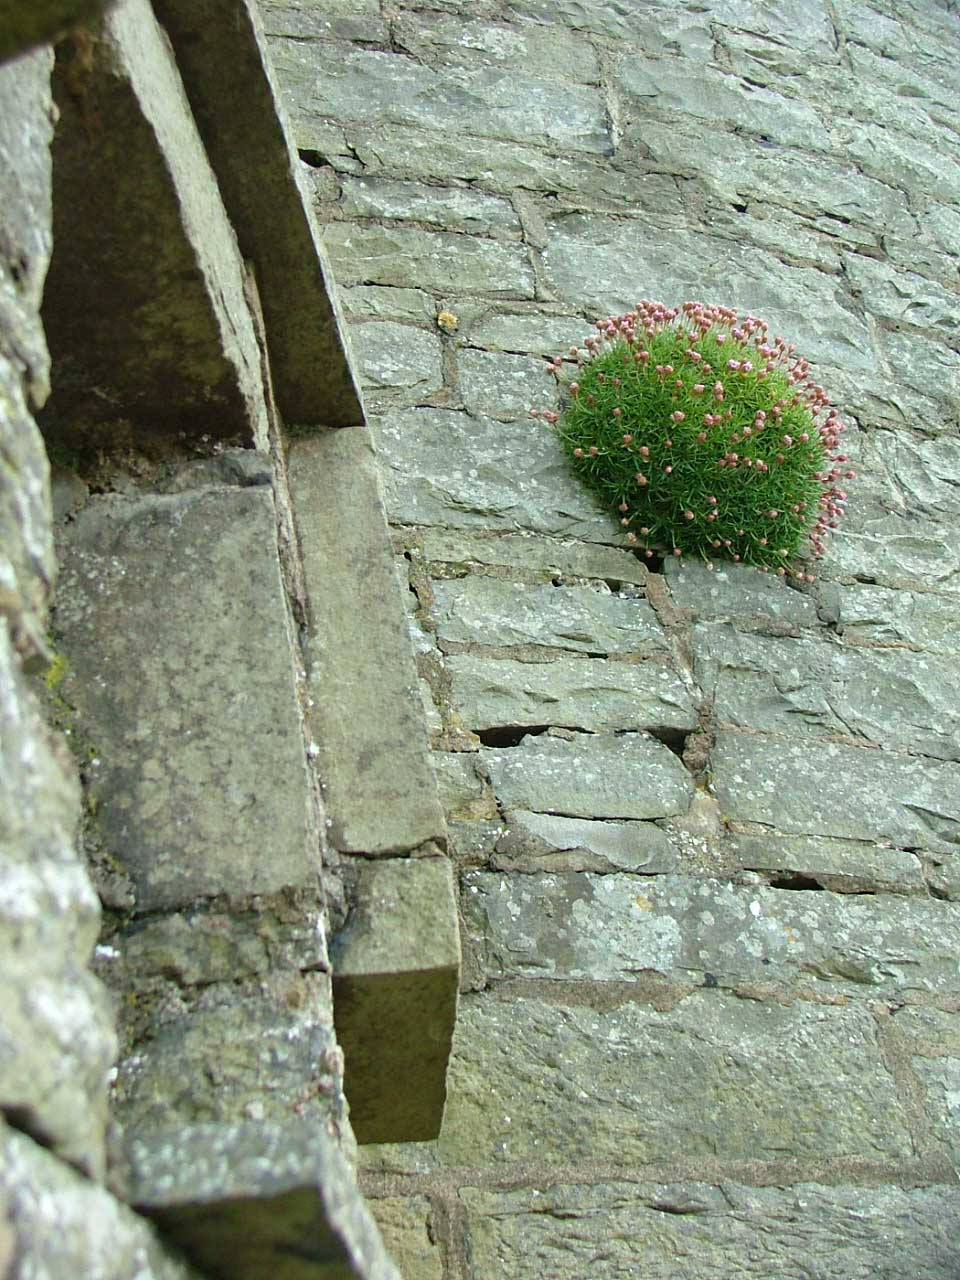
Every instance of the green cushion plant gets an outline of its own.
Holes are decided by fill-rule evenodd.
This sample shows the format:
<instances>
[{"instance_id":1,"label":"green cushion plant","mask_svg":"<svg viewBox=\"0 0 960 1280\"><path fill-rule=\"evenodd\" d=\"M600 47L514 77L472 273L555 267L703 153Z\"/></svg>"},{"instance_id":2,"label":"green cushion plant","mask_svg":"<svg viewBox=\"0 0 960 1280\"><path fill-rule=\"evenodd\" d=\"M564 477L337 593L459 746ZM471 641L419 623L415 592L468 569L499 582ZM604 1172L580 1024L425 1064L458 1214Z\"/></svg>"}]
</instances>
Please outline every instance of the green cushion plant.
<instances>
[{"instance_id":1,"label":"green cushion plant","mask_svg":"<svg viewBox=\"0 0 960 1280\"><path fill-rule=\"evenodd\" d=\"M813 381L807 361L780 337L768 339L768 325L751 315L739 320L734 309L687 301L678 309L643 300L629 313L596 323L597 334L550 363L550 372L560 380L565 365L576 366L575 378L564 379L567 396L564 411L534 410L532 415L551 423L577 474L606 508L616 513L628 539L651 558L656 554L699 555L711 565L714 558L727 558L812 581L807 565L822 554L827 531L838 527L848 494L837 482L855 477L838 448L843 426L822 388Z\"/></svg>"}]
</instances>

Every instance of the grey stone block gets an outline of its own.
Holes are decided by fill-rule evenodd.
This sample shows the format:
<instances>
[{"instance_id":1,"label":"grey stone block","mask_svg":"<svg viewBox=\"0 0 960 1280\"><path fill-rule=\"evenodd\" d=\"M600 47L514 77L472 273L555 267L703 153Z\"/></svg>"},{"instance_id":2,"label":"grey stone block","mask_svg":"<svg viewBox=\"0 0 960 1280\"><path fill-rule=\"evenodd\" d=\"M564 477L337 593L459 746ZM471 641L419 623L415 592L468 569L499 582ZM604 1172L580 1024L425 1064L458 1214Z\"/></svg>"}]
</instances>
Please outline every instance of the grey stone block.
<instances>
[{"instance_id":1,"label":"grey stone block","mask_svg":"<svg viewBox=\"0 0 960 1280\"><path fill-rule=\"evenodd\" d=\"M498 799L509 809L526 809L542 813L584 818L647 819L685 813L693 792L693 780L676 755L653 737L642 733L619 734L576 734L566 738L549 734L525 737L517 747L497 749L483 748L481 755L489 770Z\"/></svg>"},{"instance_id":2,"label":"grey stone block","mask_svg":"<svg viewBox=\"0 0 960 1280\"><path fill-rule=\"evenodd\" d=\"M658 972L678 982L702 985L708 981L726 987L769 981L850 996L934 993L945 996L960 992L955 943L960 917L956 904L916 898L898 900L895 911L884 897L791 891L670 875L642 882L632 875L576 873L509 877L486 872L468 872L463 879L464 918L482 941L485 971L490 978L533 976L602 981L626 979L639 972Z\"/></svg>"},{"instance_id":3,"label":"grey stone block","mask_svg":"<svg viewBox=\"0 0 960 1280\"><path fill-rule=\"evenodd\" d=\"M99 927L100 908L74 841L81 803L74 770L63 745L52 740L20 671L5 628L0 627L0 972L0 1110L17 1116L18 1124L59 1155L96 1174L102 1170L108 1072L116 1050L111 1013L104 990L86 969Z\"/></svg>"},{"instance_id":4,"label":"grey stone block","mask_svg":"<svg viewBox=\"0 0 960 1280\"><path fill-rule=\"evenodd\" d=\"M44 319L54 363L54 389L44 415L45 429L76 442L72 426L103 422L105 393L111 416L172 431L216 435L242 443L264 444L266 429L260 354L245 294L244 267L170 49L147 0L117 0L93 37L77 35L58 48L57 101L61 117L54 141L54 204L55 248L44 297Z\"/></svg>"},{"instance_id":5,"label":"grey stone block","mask_svg":"<svg viewBox=\"0 0 960 1280\"><path fill-rule=\"evenodd\" d=\"M412 392L418 399L438 391L443 382L439 336L417 328L388 320L352 325L351 335L357 351L360 375L365 389L374 391L387 390L401 390Z\"/></svg>"},{"instance_id":6,"label":"grey stone block","mask_svg":"<svg viewBox=\"0 0 960 1280\"><path fill-rule=\"evenodd\" d=\"M468 412L480 416L485 415L509 420L526 417L531 409L555 409L557 402L556 386L552 378L545 376L545 366L525 356L466 349L457 353L460 385Z\"/></svg>"},{"instance_id":7,"label":"grey stone block","mask_svg":"<svg viewBox=\"0 0 960 1280\"><path fill-rule=\"evenodd\" d=\"M382 20L378 0L352 0L349 12L345 13L339 0L260 0L258 6L262 14L264 26L268 35L301 38L381 40L389 40L389 25Z\"/></svg>"},{"instance_id":8,"label":"grey stone block","mask_svg":"<svg viewBox=\"0 0 960 1280\"><path fill-rule=\"evenodd\" d=\"M100 1280L202 1280L201 1275L186 1263L175 1247L162 1239L153 1226L95 1182L88 1179L22 1134L13 1131L0 1121L0 1273L13 1279L62 1280L66 1277L96 1277ZM11 1252L4 1258L3 1229L10 1230ZM7 1273L4 1262L16 1268Z\"/></svg>"},{"instance_id":9,"label":"grey stone block","mask_svg":"<svg viewBox=\"0 0 960 1280\"><path fill-rule=\"evenodd\" d=\"M590 329L588 321L579 316L546 314L542 312L524 313L501 313L487 311L477 323L469 329L468 339L472 346L498 351L534 354L552 357L565 352L573 345L580 346ZM545 377L540 386L546 388L550 385Z\"/></svg>"},{"instance_id":10,"label":"grey stone block","mask_svg":"<svg viewBox=\"0 0 960 1280\"><path fill-rule=\"evenodd\" d=\"M309 605L309 680L314 705L312 713L331 841L344 851L376 855L409 851L429 841L444 842L444 824L429 759L415 666L380 495L376 461L367 432L358 429L328 433L293 445L289 457L289 479Z\"/></svg>"},{"instance_id":11,"label":"grey stone block","mask_svg":"<svg viewBox=\"0 0 960 1280\"><path fill-rule=\"evenodd\" d=\"M647 600L621 596L588 587L563 587L515 584L479 575L460 580L434 582L432 588L436 604L433 614L441 646L445 642L502 646L535 645L590 654L631 654L644 657L668 651L667 637Z\"/></svg>"},{"instance_id":12,"label":"grey stone block","mask_svg":"<svg viewBox=\"0 0 960 1280\"><path fill-rule=\"evenodd\" d=\"M954 653L960 650L960 602L957 598L927 592L922 593L857 583L841 585L838 629L845 639L855 642L863 641L891 645L909 645L934 653Z\"/></svg>"},{"instance_id":13,"label":"grey stone block","mask_svg":"<svg viewBox=\"0 0 960 1280\"><path fill-rule=\"evenodd\" d=\"M730 563L717 563L712 571L697 560L682 564L670 559L664 562L664 574L668 582L672 599L678 607L690 610L699 619L737 619L763 617L794 627L817 625L817 608L815 599L792 588L778 577L761 573L756 568Z\"/></svg>"},{"instance_id":14,"label":"grey stone block","mask_svg":"<svg viewBox=\"0 0 960 1280\"><path fill-rule=\"evenodd\" d=\"M304 1280L320 1275L336 1280L400 1280L399 1273L387 1255L374 1222L357 1189L352 1174L322 1125L291 1120L284 1126L265 1127L254 1123L231 1125L201 1125L135 1139L126 1145L126 1198L159 1225L165 1238L177 1244L206 1277L236 1280L258 1280L267 1275Z\"/></svg>"},{"instance_id":15,"label":"grey stone block","mask_svg":"<svg viewBox=\"0 0 960 1280\"><path fill-rule=\"evenodd\" d=\"M302 425L344 426L363 422L363 411L332 275L319 232L309 208L298 158L294 151L268 57L260 16L252 0L156 0L155 8L172 41L188 97L244 257L255 264L259 295L265 318L273 391L284 420Z\"/></svg>"},{"instance_id":16,"label":"grey stone block","mask_svg":"<svg viewBox=\"0 0 960 1280\"><path fill-rule=\"evenodd\" d=\"M562 659L555 662L532 663L462 654L446 658L445 665L452 681L455 703L465 726L475 731L501 726L561 726L592 731L654 729L694 730L698 720L688 689L671 666L652 658L642 662L612 662L599 659Z\"/></svg>"},{"instance_id":17,"label":"grey stone block","mask_svg":"<svg viewBox=\"0 0 960 1280\"><path fill-rule=\"evenodd\" d=\"M913 1150L907 1119L877 1045L873 1020L865 1009L799 1003L789 1006L749 1001L710 991L690 994L668 1012L624 1002L613 1009L484 993L462 997L450 1073L447 1112L438 1147L444 1163L479 1168L536 1160L538 1167L596 1161L619 1168L673 1160L780 1160L787 1151L793 1159L862 1159L890 1164L911 1158Z\"/></svg>"},{"instance_id":18,"label":"grey stone block","mask_svg":"<svg viewBox=\"0 0 960 1280\"><path fill-rule=\"evenodd\" d=\"M524 873L578 871L607 872L625 870L647 874L674 872L680 870L680 855L665 833L652 823L601 821L515 810L505 814L506 831L498 839L492 865L498 870Z\"/></svg>"},{"instance_id":19,"label":"grey stone block","mask_svg":"<svg viewBox=\"0 0 960 1280\"><path fill-rule=\"evenodd\" d=\"M353 1126L359 1143L421 1141L437 1137L444 1112L446 1067L455 1024L460 970L460 948L451 864L446 858L417 858L361 865L358 869L355 910L333 948L334 999L337 1034L346 1059L345 1087Z\"/></svg>"},{"instance_id":20,"label":"grey stone block","mask_svg":"<svg viewBox=\"0 0 960 1280\"><path fill-rule=\"evenodd\" d=\"M105 846L133 878L138 912L176 908L222 894L237 898L293 886L315 886L318 872L309 820L306 758L294 680L293 655L277 553L274 505L269 489L202 489L172 496L104 497L92 500L63 531L61 583L55 626L68 666L60 693L75 711L72 731L78 747L86 745L85 772L97 827Z\"/></svg>"},{"instance_id":21,"label":"grey stone block","mask_svg":"<svg viewBox=\"0 0 960 1280\"><path fill-rule=\"evenodd\" d=\"M957 1013L933 1008L908 1007L895 1011L892 1023L895 1030L908 1037L908 1048L913 1072L921 1084L925 1112L933 1139L945 1159L955 1168L960 1160L960 1020Z\"/></svg>"},{"instance_id":22,"label":"grey stone block","mask_svg":"<svg viewBox=\"0 0 960 1280\"><path fill-rule=\"evenodd\" d=\"M762 823L784 833L888 841L899 848L928 850L938 853L954 853L960 840L960 766L953 763L835 743L796 742L773 736L730 731L721 733L711 757L712 787L725 816L737 821Z\"/></svg>"},{"instance_id":23,"label":"grey stone block","mask_svg":"<svg viewBox=\"0 0 960 1280\"><path fill-rule=\"evenodd\" d=\"M340 207L347 218L399 219L429 224L447 231L457 231L515 239L521 238L521 228L516 212L507 200L464 188L441 188L423 183L405 182L375 177L347 177L343 179Z\"/></svg>"},{"instance_id":24,"label":"grey stone block","mask_svg":"<svg viewBox=\"0 0 960 1280\"><path fill-rule=\"evenodd\" d=\"M437 1237L435 1218L429 1198L423 1196L391 1196L367 1200L368 1207L377 1224L391 1257L395 1260L405 1280L444 1280L443 1253Z\"/></svg>"},{"instance_id":25,"label":"grey stone block","mask_svg":"<svg viewBox=\"0 0 960 1280\"><path fill-rule=\"evenodd\" d=\"M581 1274L605 1280L634 1274L648 1280L765 1280L769 1277L797 1280L806 1272L820 1280L851 1280L856 1275L878 1280L898 1280L908 1257L911 1276L921 1280L950 1280L955 1271L954 1244L960 1217L960 1197L955 1188L940 1186L910 1188L802 1183L784 1187L751 1187L725 1180L722 1188L704 1183L560 1185L533 1192L526 1190L490 1191L467 1188L459 1192L469 1214L470 1252L479 1275L508 1275L518 1280L538 1280L542 1276Z\"/></svg>"},{"instance_id":26,"label":"grey stone block","mask_svg":"<svg viewBox=\"0 0 960 1280\"><path fill-rule=\"evenodd\" d=\"M855 840L837 840L800 836L783 836L767 832L760 834L728 831L723 850L732 855L738 865L779 878L801 877L833 892L850 893L886 891L924 893L926 888L919 859L914 855L891 847Z\"/></svg>"},{"instance_id":27,"label":"grey stone block","mask_svg":"<svg viewBox=\"0 0 960 1280\"><path fill-rule=\"evenodd\" d=\"M648 579L648 569L629 551L582 542L541 537L525 532L483 534L436 528L425 528L422 533L423 557L429 562L459 565L509 566L550 578L592 579L605 582L617 591L624 584L644 587Z\"/></svg>"}]
</instances>

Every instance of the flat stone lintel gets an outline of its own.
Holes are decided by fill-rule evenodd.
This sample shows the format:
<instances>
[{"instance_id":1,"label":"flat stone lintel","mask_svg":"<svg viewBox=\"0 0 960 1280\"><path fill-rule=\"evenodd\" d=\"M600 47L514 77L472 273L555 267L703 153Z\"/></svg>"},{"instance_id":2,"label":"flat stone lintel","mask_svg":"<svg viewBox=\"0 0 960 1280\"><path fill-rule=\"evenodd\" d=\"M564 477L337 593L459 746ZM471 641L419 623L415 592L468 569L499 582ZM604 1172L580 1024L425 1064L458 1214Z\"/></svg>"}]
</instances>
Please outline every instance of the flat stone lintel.
<instances>
[{"instance_id":1,"label":"flat stone lintel","mask_svg":"<svg viewBox=\"0 0 960 1280\"><path fill-rule=\"evenodd\" d=\"M460 947L452 868L446 857L370 862L359 866L355 911L333 948L335 1029L346 1060L344 1084L358 1143L427 1141L439 1135L446 1093L446 1068L455 1024L460 972Z\"/></svg>"}]
</instances>

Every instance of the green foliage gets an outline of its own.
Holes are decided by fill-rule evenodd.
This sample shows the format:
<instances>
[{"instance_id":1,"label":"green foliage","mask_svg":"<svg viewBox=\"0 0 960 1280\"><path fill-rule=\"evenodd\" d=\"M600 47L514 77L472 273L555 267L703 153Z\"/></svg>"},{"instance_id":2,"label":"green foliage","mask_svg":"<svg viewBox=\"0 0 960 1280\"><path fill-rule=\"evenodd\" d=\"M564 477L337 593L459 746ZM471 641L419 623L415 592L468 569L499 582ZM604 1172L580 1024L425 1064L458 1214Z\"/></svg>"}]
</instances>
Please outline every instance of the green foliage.
<instances>
[{"instance_id":1,"label":"green foliage","mask_svg":"<svg viewBox=\"0 0 960 1280\"><path fill-rule=\"evenodd\" d=\"M825 531L838 526L847 495L835 482L855 474L841 469L847 455L835 452L843 427L822 389L812 381L807 363L780 336L768 341L766 324L751 315L739 321L734 310L687 301L679 310L643 300L631 313L596 323L597 334L569 352L577 367L576 377L566 382L568 399L562 415L536 409L533 413L551 423L578 476L606 508L615 512L628 536L650 558L657 553L734 559L783 574L803 550L812 559L822 554ZM558 378L566 360L557 356L549 367ZM793 568L796 578L813 577L802 569Z\"/></svg>"}]
</instances>

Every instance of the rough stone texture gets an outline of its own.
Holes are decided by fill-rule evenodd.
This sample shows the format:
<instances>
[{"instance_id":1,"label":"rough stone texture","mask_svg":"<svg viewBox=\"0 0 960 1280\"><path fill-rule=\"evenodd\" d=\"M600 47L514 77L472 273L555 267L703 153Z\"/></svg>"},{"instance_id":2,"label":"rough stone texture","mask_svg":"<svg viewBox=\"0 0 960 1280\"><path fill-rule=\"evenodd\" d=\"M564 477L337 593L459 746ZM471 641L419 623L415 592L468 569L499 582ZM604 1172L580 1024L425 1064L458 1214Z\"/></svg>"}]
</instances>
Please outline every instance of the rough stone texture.
<instances>
[{"instance_id":1,"label":"rough stone texture","mask_svg":"<svg viewBox=\"0 0 960 1280\"><path fill-rule=\"evenodd\" d=\"M621 597L604 590L577 587L525 586L482 577L472 577L461 581L435 582L433 589L436 606L432 611L440 642L502 646L535 645L595 655L632 654L643 657L667 650L666 638L653 610L645 600Z\"/></svg>"},{"instance_id":2,"label":"rough stone texture","mask_svg":"<svg viewBox=\"0 0 960 1280\"><path fill-rule=\"evenodd\" d=\"M0 1213L12 1235L11 1252L5 1256L3 1238L0 1234L0 1262L12 1265L1 1273L12 1280L61 1280L65 1277L95 1277L99 1280L201 1280L200 1274L185 1262L157 1234L155 1228L95 1183L82 1176L22 1134L16 1133L0 1121Z\"/></svg>"},{"instance_id":3,"label":"rough stone texture","mask_svg":"<svg viewBox=\"0 0 960 1280\"><path fill-rule=\"evenodd\" d=\"M104 6L104 0L39 0L25 9L21 5L4 13L0 30L0 61L5 61L36 45L51 41L68 28L95 17Z\"/></svg>"},{"instance_id":4,"label":"rough stone texture","mask_svg":"<svg viewBox=\"0 0 960 1280\"><path fill-rule=\"evenodd\" d=\"M445 858L419 858L369 864L359 868L355 910L334 948L334 996L337 1032L348 1063L344 1083L353 1127L359 1142L418 1141L436 1137L443 1116L446 1070L456 1015L460 968L460 950L451 863Z\"/></svg>"},{"instance_id":5,"label":"rough stone texture","mask_svg":"<svg viewBox=\"0 0 960 1280\"><path fill-rule=\"evenodd\" d=\"M565 579L602 581L618 592L624 586L644 587L648 580L648 569L628 551L568 540L539 537L528 532L488 534L428 528L420 534L423 556L428 561L451 565L455 568L502 566L522 570L537 576L538 581L550 580L559 586Z\"/></svg>"},{"instance_id":6,"label":"rough stone texture","mask_svg":"<svg viewBox=\"0 0 960 1280\"><path fill-rule=\"evenodd\" d=\"M282 1275L285 1280L309 1280L319 1274L334 1280L399 1280L399 1273L386 1254L375 1225L338 1150L322 1126L295 1120L269 1129L255 1123L196 1126L135 1139L126 1146L126 1198L158 1223L166 1238L176 1242L206 1277L254 1280L265 1275Z\"/></svg>"},{"instance_id":7,"label":"rough stone texture","mask_svg":"<svg viewBox=\"0 0 960 1280\"><path fill-rule=\"evenodd\" d=\"M751 1002L708 991L690 995L668 1013L627 1003L607 1012L576 1004L465 996L461 1004L450 1071L447 1110L438 1150L445 1161L473 1168L533 1160L549 1165L596 1161L620 1168L661 1160L762 1160L782 1157L857 1158L889 1162L909 1157L912 1149L904 1112L879 1053L871 1019L862 1009Z\"/></svg>"},{"instance_id":8,"label":"rough stone texture","mask_svg":"<svg viewBox=\"0 0 960 1280\"><path fill-rule=\"evenodd\" d=\"M732 563L718 563L712 572L696 561L679 565L673 561L667 561L664 568L672 599L677 606L689 610L701 619L733 620L748 618L764 618L793 627L814 626L817 622L817 607L813 598L796 590L777 577L759 574L752 568Z\"/></svg>"},{"instance_id":9,"label":"rough stone texture","mask_svg":"<svg viewBox=\"0 0 960 1280\"><path fill-rule=\"evenodd\" d=\"M955 1189L834 1186L801 1183L789 1188L753 1187L726 1181L722 1189L703 1183L638 1184L612 1182L593 1185L558 1185L542 1191L484 1191L468 1188L459 1193L470 1217L470 1248L479 1276L509 1275L519 1280L586 1274L605 1280L628 1275L643 1276L645 1280L766 1280L773 1276L787 1280L899 1280L907 1257L911 1274L922 1280L942 1280L953 1268L959 1204Z\"/></svg>"},{"instance_id":10,"label":"rough stone texture","mask_svg":"<svg viewBox=\"0 0 960 1280\"><path fill-rule=\"evenodd\" d=\"M349 218L378 218L414 221L450 230L520 239L521 229L516 212L506 200L463 188L444 190L422 183L398 182L375 178L346 178L342 185L342 211Z\"/></svg>"},{"instance_id":11,"label":"rough stone texture","mask_svg":"<svg viewBox=\"0 0 960 1280\"><path fill-rule=\"evenodd\" d=\"M459 359L460 385L467 411L478 416L484 415L510 420L520 416L532 407L551 409L556 408L556 391L543 376L543 371L526 356L501 354L491 352L464 350Z\"/></svg>"},{"instance_id":12,"label":"rough stone texture","mask_svg":"<svg viewBox=\"0 0 960 1280\"><path fill-rule=\"evenodd\" d=\"M439 390L443 381L440 344L437 337L422 330L405 325L385 321L355 326L353 332L358 354L359 370L365 389L373 391L399 389L413 393L417 399Z\"/></svg>"},{"instance_id":13,"label":"rough stone texture","mask_svg":"<svg viewBox=\"0 0 960 1280\"><path fill-rule=\"evenodd\" d=\"M156 0L155 9L173 43L186 91L244 257L253 261L266 324L274 395L285 421L303 425L346 426L363 422L363 412L326 254L309 208L299 163L292 146L269 62L260 19L252 0Z\"/></svg>"},{"instance_id":14,"label":"rough stone texture","mask_svg":"<svg viewBox=\"0 0 960 1280\"><path fill-rule=\"evenodd\" d=\"M604 871L627 870L647 874L679 871L679 854L664 832L652 823L600 821L515 810L505 814L506 829L498 839L492 863L498 870L527 872L550 871ZM471 883L465 887L468 894L474 891Z\"/></svg>"},{"instance_id":15,"label":"rough stone texture","mask_svg":"<svg viewBox=\"0 0 960 1280\"><path fill-rule=\"evenodd\" d=\"M614 663L588 659L533 663L463 654L447 658L446 663L464 724L475 731L498 726L534 726L551 725L592 730L678 729L691 731L698 723L687 688L671 667L652 660L640 663Z\"/></svg>"},{"instance_id":16,"label":"rough stone texture","mask_svg":"<svg viewBox=\"0 0 960 1280\"><path fill-rule=\"evenodd\" d=\"M813 837L788 837L737 832L730 834L725 847L744 868L771 873L777 878L784 873L788 879L799 876L832 892L868 892L879 890L924 892L925 886L921 866L916 856L884 845L876 845L861 841L824 839Z\"/></svg>"},{"instance_id":17,"label":"rough stone texture","mask_svg":"<svg viewBox=\"0 0 960 1280\"><path fill-rule=\"evenodd\" d=\"M397 1264L404 1280L443 1280L443 1261L431 1220L430 1202L424 1197L385 1197L368 1201L368 1207L376 1222L388 1251Z\"/></svg>"},{"instance_id":18,"label":"rough stone texture","mask_svg":"<svg viewBox=\"0 0 960 1280\"><path fill-rule=\"evenodd\" d=\"M309 604L309 676L320 771L328 809L329 838L341 850L375 855L410 851L428 841L444 841L444 821L428 759L414 666L380 495L373 453L366 431L333 432L293 445L289 461L290 482ZM351 623L360 616L365 621L358 632Z\"/></svg>"},{"instance_id":19,"label":"rough stone texture","mask_svg":"<svg viewBox=\"0 0 960 1280\"><path fill-rule=\"evenodd\" d=\"M44 297L44 321L54 362L54 390L44 416L46 428L72 436L75 426L103 422L105 388L110 418L262 445L267 435L259 350L244 290L244 267L171 52L147 0L117 0L92 39L78 35L61 45L54 83L61 117L54 141L54 252Z\"/></svg>"},{"instance_id":20,"label":"rough stone texture","mask_svg":"<svg viewBox=\"0 0 960 1280\"><path fill-rule=\"evenodd\" d=\"M112 1017L102 989L86 969L99 927L99 905L76 849L75 833L80 807L79 787L62 743L54 742L39 716L37 705L18 668L5 628L0 628L0 967L5 978L0 986L0 1111L16 1116L17 1124L60 1155L96 1172L102 1169L106 1111L107 1076L115 1051Z\"/></svg>"},{"instance_id":21,"label":"rough stone texture","mask_svg":"<svg viewBox=\"0 0 960 1280\"><path fill-rule=\"evenodd\" d=\"M960 1021L956 1012L948 1013L937 1009L907 1008L895 1012L893 1023L896 1030L907 1037L913 1070L921 1084L934 1140L948 1161L955 1167L960 1154Z\"/></svg>"},{"instance_id":22,"label":"rough stone texture","mask_svg":"<svg viewBox=\"0 0 960 1280\"><path fill-rule=\"evenodd\" d=\"M668 816L685 810L694 784L676 756L653 737L642 733L610 735L526 736L516 748L484 749L481 754L490 772L498 796L509 807L576 817L644 819Z\"/></svg>"},{"instance_id":23,"label":"rough stone texture","mask_svg":"<svg viewBox=\"0 0 960 1280\"><path fill-rule=\"evenodd\" d=\"M893 645L910 645L932 653L955 653L960 647L960 602L955 598L853 583L843 585L840 591L838 629L846 640L857 642L863 641Z\"/></svg>"},{"instance_id":24,"label":"rough stone texture","mask_svg":"<svg viewBox=\"0 0 960 1280\"><path fill-rule=\"evenodd\" d=\"M242 897L315 882L318 871L311 849L306 768L276 545L274 504L269 489L209 488L169 496L95 497L64 530L55 633L68 667L58 692L71 709L72 740L84 754L89 807L104 847L132 878L138 912L174 908L220 894Z\"/></svg>"},{"instance_id":25,"label":"rough stone texture","mask_svg":"<svg viewBox=\"0 0 960 1280\"><path fill-rule=\"evenodd\" d=\"M492 977L539 976L572 979L616 980L641 972L659 972L679 982L702 986L710 974L714 983L733 986L770 980L853 996L928 992L954 996L960 989L955 943L959 918L955 904L915 899L901 904L894 916L881 899L736 886L717 881L667 875L648 882L631 875L568 874L507 877L474 871L465 875L463 903L467 926L481 942L485 972Z\"/></svg>"}]
</instances>

